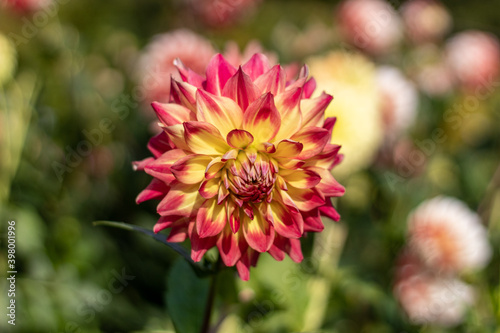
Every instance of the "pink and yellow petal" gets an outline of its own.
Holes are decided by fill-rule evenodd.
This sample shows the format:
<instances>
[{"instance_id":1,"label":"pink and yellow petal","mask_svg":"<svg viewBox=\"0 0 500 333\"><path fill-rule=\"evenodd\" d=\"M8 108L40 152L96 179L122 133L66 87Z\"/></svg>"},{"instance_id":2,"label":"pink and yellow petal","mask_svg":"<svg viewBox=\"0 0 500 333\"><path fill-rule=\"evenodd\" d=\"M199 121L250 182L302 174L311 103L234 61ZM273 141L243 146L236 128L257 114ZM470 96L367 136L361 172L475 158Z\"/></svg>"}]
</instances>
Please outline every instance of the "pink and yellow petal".
<instances>
[{"instance_id":1,"label":"pink and yellow petal","mask_svg":"<svg viewBox=\"0 0 500 333\"><path fill-rule=\"evenodd\" d=\"M243 123L242 125L243 129L249 132L253 135L255 143L270 142L280 130L281 120L279 113L274 104L273 96L269 93L267 93L249 105L244 115Z\"/></svg>"},{"instance_id":2,"label":"pink and yellow petal","mask_svg":"<svg viewBox=\"0 0 500 333\"><path fill-rule=\"evenodd\" d=\"M212 124L204 122L185 122L183 124L185 131L185 141L190 151L196 154L211 155L223 155L229 148L229 147L221 135L218 129Z\"/></svg>"},{"instance_id":3,"label":"pink and yellow petal","mask_svg":"<svg viewBox=\"0 0 500 333\"><path fill-rule=\"evenodd\" d=\"M211 124L217 128L223 137L226 137L229 132L240 127L243 119L243 112L239 105L232 99L222 96L216 96L199 89L196 96L197 100L197 117L199 121L203 121Z\"/></svg>"},{"instance_id":4,"label":"pink and yellow petal","mask_svg":"<svg viewBox=\"0 0 500 333\"><path fill-rule=\"evenodd\" d=\"M264 218L264 217L260 211L256 210L253 219L252 219L246 215L239 216L242 220L243 232L246 240L250 247L256 251L261 252L266 252L271 246L274 239L275 232L273 228Z\"/></svg>"},{"instance_id":5,"label":"pink and yellow petal","mask_svg":"<svg viewBox=\"0 0 500 333\"><path fill-rule=\"evenodd\" d=\"M275 96L281 93L285 90L286 80L286 74L284 69L280 65L276 65L265 73L260 76L254 81L255 85L259 88L261 94L270 93Z\"/></svg>"},{"instance_id":6,"label":"pink and yellow petal","mask_svg":"<svg viewBox=\"0 0 500 333\"><path fill-rule=\"evenodd\" d=\"M201 238L214 236L219 234L227 223L227 217L225 205L218 205L216 199L207 199L198 210L196 221L196 226L197 232Z\"/></svg>"},{"instance_id":7,"label":"pink and yellow petal","mask_svg":"<svg viewBox=\"0 0 500 333\"><path fill-rule=\"evenodd\" d=\"M212 58L207 67L206 72L207 79L206 82L206 91L215 95L220 96L224 87L229 79L236 73L236 69L230 64L225 59L221 54L217 54Z\"/></svg>"},{"instance_id":8,"label":"pink and yellow petal","mask_svg":"<svg viewBox=\"0 0 500 333\"><path fill-rule=\"evenodd\" d=\"M211 162L212 158L210 156L202 155L188 155L178 160L172 165L170 169L175 178L182 183L187 184L199 184L205 177L205 172L207 165Z\"/></svg>"},{"instance_id":9,"label":"pink and yellow petal","mask_svg":"<svg viewBox=\"0 0 500 333\"><path fill-rule=\"evenodd\" d=\"M321 152L325 146L330 140L330 136L328 130L322 128L316 127L305 127L289 139L299 142L303 144L303 149L299 156L297 156L297 159L303 159L305 160L315 156Z\"/></svg>"},{"instance_id":10,"label":"pink and yellow petal","mask_svg":"<svg viewBox=\"0 0 500 333\"><path fill-rule=\"evenodd\" d=\"M333 99L333 96L327 94L323 92L322 95L312 99L302 99L300 103L303 119L303 127L322 127L324 123L325 116L324 115L325 110Z\"/></svg>"},{"instance_id":11,"label":"pink and yellow petal","mask_svg":"<svg viewBox=\"0 0 500 333\"><path fill-rule=\"evenodd\" d=\"M151 105L155 111L158 118L165 126L169 126L181 123L183 122L196 120L196 115L192 111L185 107L181 105L173 103L163 103L153 102Z\"/></svg>"},{"instance_id":12,"label":"pink and yellow petal","mask_svg":"<svg viewBox=\"0 0 500 333\"><path fill-rule=\"evenodd\" d=\"M311 188L319 184L322 180L321 176L317 172L310 170L298 169L300 170L282 170L279 175L289 184L297 188L302 189Z\"/></svg>"},{"instance_id":13,"label":"pink and yellow petal","mask_svg":"<svg viewBox=\"0 0 500 333\"><path fill-rule=\"evenodd\" d=\"M260 94L257 86L253 83L251 78L246 74L242 71L241 66L236 73L227 82L222 92L222 95L236 102L243 112L247 109L248 105L255 101Z\"/></svg>"},{"instance_id":14,"label":"pink and yellow petal","mask_svg":"<svg viewBox=\"0 0 500 333\"><path fill-rule=\"evenodd\" d=\"M158 205L157 211L161 216L176 215L189 217L195 215L198 209L205 199L200 196L198 190L199 185L187 185L174 181L169 192Z\"/></svg>"},{"instance_id":15,"label":"pink and yellow petal","mask_svg":"<svg viewBox=\"0 0 500 333\"><path fill-rule=\"evenodd\" d=\"M254 139L253 135L249 132L244 130L236 129L234 129L227 134L227 138L226 139L228 144L232 147L238 149L244 149L246 148L253 143Z\"/></svg>"},{"instance_id":16,"label":"pink and yellow petal","mask_svg":"<svg viewBox=\"0 0 500 333\"><path fill-rule=\"evenodd\" d=\"M281 116L281 127L274 139L275 141L279 141L290 138L294 134L300 130L302 126L302 116L300 108L300 104L302 93L302 89L300 88L291 90L287 90L275 97L275 104Z\"/></svg>"},{"instance_id":17,"label":"pink and yellow petal","mask_svg":"<svg viewBox=\"0 0 500 333\"><path fill-rule=\"evenodd\" d=\"M137 204L142 203L142 202L154 199L160 199L164 197L170 189L171 188L162 181L158 179L154 178L146 188L137 196L136 201Z\"/></svg>"},{"instance_id":18,"label":"pink and yellow petal","mask_svg":"<svg viewBox=\"0 0 500 333\"><path fill-rule=\"evenodd\" d=\"M268 208L272 216L272 220L273 226L277 234L287 238L298 238L302 236L304 229L304 222L301 215L299 211L289 210L287 207L276 201L272 201Z\"/></svg>"}]
</instances>

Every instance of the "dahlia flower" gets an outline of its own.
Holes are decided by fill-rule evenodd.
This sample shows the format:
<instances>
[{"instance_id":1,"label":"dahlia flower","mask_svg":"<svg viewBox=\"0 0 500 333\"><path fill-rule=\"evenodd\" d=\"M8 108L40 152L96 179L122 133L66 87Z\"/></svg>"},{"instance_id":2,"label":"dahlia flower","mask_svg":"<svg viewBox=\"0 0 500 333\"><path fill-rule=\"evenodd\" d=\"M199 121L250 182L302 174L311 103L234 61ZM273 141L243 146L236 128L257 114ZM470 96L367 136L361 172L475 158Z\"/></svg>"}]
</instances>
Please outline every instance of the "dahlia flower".
<instances>
[{"instance_id":1,"label":"dahlia flower","mask_svg":"<svg viewBox=\"0 0 500 333\"><path fill-rule=\"evenodd\" d=\"M343 38L352 45L365 52L376 55L389 53L397 45L402 38L402 23L396 11L392 8L390 4L382 0L345 0L340 5L336 14L340 32Z\"/></svg>"},{"instance_id":2,"label":"dahlia flower","mask_svg":"<svg viewBox=\"0 0 500 333\"><path fill-rule=\"evenodd\" d=\"M411 0L404 3L400 9L404 24L405 24L407 34L410 40L417 44L429 42L436 42L443 38L447 32L452 28L452 18L447 10L439 1L433 0Z\"/></svg>"},{"instance_id":3,"label":"dahlia flower","mask_svg":"<svg viewBox=\"0 0 500 333\"><path fill-rule=\"evenodd\" d=\"M172 79L169 103L152 103L163 132L151 139L148 146L153 156L135 164L136 169L143 170L154 178L147 188L137 196L137 203L152 199L161 199L156 210L161 216L154 228L155 233L169 227L168 241L181 242L188 238L191 243L191 258L199 262L208 249L216 247L225 266L236 266L242 280L249 280L249 266L255 266L260 253L267 252L277 260L282 260L286 252L296 263L302 260L300 241L305 232L317 232L323 229L321 215L340 220L330 198L343 195L344 189L329 172L342 158L338 153L340 146L330 143L335 118L324 119L324 112L333 97L325 93L311 99L316 82L308 78L308 71L305 65L296 81L288 77L280 65L271 66L264 55L256 54L247 62L237 68L228 63L222 55L216 54L208 64L205 77L195 73L178 60L176 64L183 80Z\"/></svg>"},{"instance_id":4,"label":"dahlia flower","mask_svg":"<svg viewBox=\"0 0 500 333\"><path fill-rule=\"evenodd\" d=\"M379 108L379 94L376 83L375 65L360 54L335 51L323 57L314 57L305 61L310 65L311 74L316 80L318 89L328 91L335 91L335 102L326 109L325 116L330 117L338 117L338 123L333 132L333 136L336 143L341 145L346 158L335 170L336 177L345 177L370 165L382 143L383 135L383 126L381 114Z\"/></svg>"},{"instance_id":5,"label":"dahlia flower","mask_svg":"<svg viewBox=\"0 0 500 333\"><path fill-rule=\"evenodd\" d=\"M477 90L480 88L493 88L500 74L500 44L498 38L491 34L479 31L470 30L463 32L457 34L448 41L446 45L446 57L447 63L459 84L467 90L474 90L478 94L485 95Z\"/></svg>"},{"instance_id":6,"label":"dahlia flower","mask_svg":"<svg viewBox=\"0 0 500 333\"><path fill-rule=\"evenodd\" d=\"M403 132L414 122L416 115L418 103L418 95L415 87L413 83L407 79L401 71L395 67L387 66L382 66L377 69L376 76L376 80L381 96L380 100L381 106L382 118L385 129L385 135L387 139L394 140Z\"/></svg>"},{"instance_id":7,"label":"dahlia flower","mask_svg":"<svg viewBox=\"0 0 500 333\"><path fill-rule=\"evenodd\" d=\"M0 86L7 82L11 78L15 68L16 64L16 51L14 47L10 41L4 35L0 33Z\"/></svg>"},{"instance_id":8,"label":"dahlia flower","mask_svg":"<svg viewBox=\"0 0 500 333\"><path fill-rule=\"evenodd\" d=\"M396 278L393 291L396 297L412 322L416 324L426 325L430 324L448 327L456 325L463 321L466 311L475 302L475 293L472 287L458 279L453 277L437 275L424 268L417 258L410 252L405 252L400 258L396 268Z\"/></svg>"},{"instance_id":9,"label":"dahlia flower","mask_svg":"<svg viewBox=\"0 0 500 333\"><path fill-rule=\"evenodd\" d=\"M469 209L466 205L457 199L445 197L436 197L419 205L408 217L408 229L409 247L420 259L426 266L437 272L448 274L459 273L468 270L480 269L487 264L491 256L491 248L488 242L486 230L477 214Z\"/></svg>"}]
</instances>

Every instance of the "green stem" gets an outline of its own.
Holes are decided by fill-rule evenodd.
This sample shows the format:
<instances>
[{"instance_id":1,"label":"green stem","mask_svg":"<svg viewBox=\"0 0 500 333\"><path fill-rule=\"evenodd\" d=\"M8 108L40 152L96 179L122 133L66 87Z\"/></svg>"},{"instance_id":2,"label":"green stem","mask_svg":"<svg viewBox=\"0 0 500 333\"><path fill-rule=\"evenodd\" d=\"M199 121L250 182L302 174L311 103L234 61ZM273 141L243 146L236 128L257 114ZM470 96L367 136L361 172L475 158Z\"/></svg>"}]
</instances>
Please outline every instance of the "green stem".
<instances>
[{"instance_id":1,"label":"green stem","mask_svg":"<svg viewBox=\"0 0 500 333\"><path fill-rule=\"evenodd\" d=\"M217 261L215 273L210 277L211 281L210 282L209 292L206 303L203 322L202 327L200 333L208 333L210 328L210 320L213 308L215 298L216 282L219 270L220 265Z\"/></svg>"}]
</instances>

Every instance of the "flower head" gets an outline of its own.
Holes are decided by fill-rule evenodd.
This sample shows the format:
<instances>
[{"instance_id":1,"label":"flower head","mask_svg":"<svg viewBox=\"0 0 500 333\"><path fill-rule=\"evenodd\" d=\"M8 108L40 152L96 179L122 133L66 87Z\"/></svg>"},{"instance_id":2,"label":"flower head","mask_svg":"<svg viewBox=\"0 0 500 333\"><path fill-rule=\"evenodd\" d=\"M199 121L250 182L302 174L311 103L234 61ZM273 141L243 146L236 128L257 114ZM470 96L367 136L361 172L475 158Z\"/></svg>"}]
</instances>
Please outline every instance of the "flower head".
<instances>
[{"instance_id":1,"label":"flower head","mask_svg":"<svg viewBox=\"0 0 500 333\"><path fill-rule=\"evenodd\" d=\"M318 89L328 91L335 91L335 102L328 106L325 112L326 117L338 117L338 123L333 132L334 141L342 146L342 150L346 156L345 161L335 170L337 177L345 177L369 165L372 161L381 145L383 137L383 127L381 114L379 108L379 92L377 88L375 66L365 57L360 54L335 51L321 57L312 57L306 61L310 66L311 75L316 79Z\"/></svg>"},{"instance_id":2,"label":"flower head","mask_svg":"<svg viewBox=\"0 0 500 333\"><path fill-rule=\"evenodd\" d=\"M380 105L385 132L385 137L390 140L394 140L403 133L406 129L412 125L416 117L418 101L418 95L415 87L413 83L407 79L401 71L395 67L387 66L382 66L377 69L376 80L381 96L380 101Z\"/></svg>"},{"instance_id":3,"label":"flower head","mask_svg":"<svg viewBox=\"0 0 500 333\"><path fill-rule=\"evenodd\" d=\"M351 44L364 52L376 55L385 54L394 49L402 37L401 29L402 25L401 20L396 11L392 8L390 4L382 0L344 0L340 5L338 9L337 16L340 32L343 38Z\"/></svg>"},{"instance_id":4,"label":"flower head","mask_svg":"<svg viewBox=\"0 0 500 333\"><path fill-rule=\"evenodd\" d=\"M438 1L434 0L411 0L404 3L400 10L406 29L409 39L415 43L420 44L428 42L436 42L442 39L442 37L452 28L452 17L445 7Z\"/></svg>"},{"instance_id":5,"label":"flower head","mask_svg":"<svg viewBox=\"0 0 500 333\"><path fill-rule=\"evenodd\" d=\"M396 269L396 280L394 286L394 293L396 297L412 322L416 324L426 325L431 324L448 327L456 325L463 321L467 310L475 301L475 290L469 285L454 277L437 275L433 273L424 267L417 257L410 252L404 252L399 259Z\"/></svg>"},{"instance_id":6,"label":"flower head","mask_svg":"<svg viewBox=\"0 0 500 333\"><path fill-rule=\"evenodd\" d=\"M457 199L444 197L438 197L426 201L416 208L408 218L408 233L410 249L415 253L426 266L437 272L442 272L447 274L482 268L487 264L491 256L491 249L487 239L487 233L477 214L473 212L463 203Z\"/></svg>"},{"instance_id":7,"label":"flower head","mask_svg":"<svg viewBox=\"0 0 500 333\"><path fill-rule=\"evenodd\" d=\"M181 79L173 63L175 59L179 58L182 62L191 68L196 73L202 73L215 52L210 42L203 37L187 29L181 29L158 35L146 46L146 50L139 60L138 65L138 72L140 82L144 91L144 102L156 101L161 102L168 102L170 91L170 77L172 76L177 80Z\"/></svg>"},{"instance_id":8,"label":"flower head","mask_svg":"<svg viewBox=\"0 0 500 333\"><path fill-rule=\"evenodd\" d=\"M500 43L497 37L492 34L473 30L469 30L457 34L450 39L446 45L446 57L447 63L459 84L465 89L477 93L480 88L491 90L500 75Z\"/></svg>"},{"instance_id":9,"label":"flower head","mask_svg":"<svg viewBox=\"0 0 500 333\"><path fill-rule=\"evenodd\" d=\"M267 251L278 260L282 260L286 252L297 263L303 259L299 240L306 232L323 230L320 214L338 221L339 217L329 198L343 195L344 189L329 172L340 161L339 146L330 143L335 118L324 119L324 112L333 97L324 93L315 98L311 98L316 82L308 77L308 70L305 66L296 80L289 79L280 65L271 67L265 55L257 54L239 68L232 67L221 54L216 54L208 64L205 77L189 69L180 61L176 62L182 81L171 80L170 103L152 103L163 132L150 140L149 147L154 156L135 164L136 168L144 171L155 178L137 198L137 202L153 199L162 199L157 208L161 217L155 227L155 232L170 227L169 241L178 242L190 238L192 260L199 261L207 250L216 246L225 265L235 266L243 280L249 279L249 267L256 264L259 254Z\"/></svg>"}]
</instances>

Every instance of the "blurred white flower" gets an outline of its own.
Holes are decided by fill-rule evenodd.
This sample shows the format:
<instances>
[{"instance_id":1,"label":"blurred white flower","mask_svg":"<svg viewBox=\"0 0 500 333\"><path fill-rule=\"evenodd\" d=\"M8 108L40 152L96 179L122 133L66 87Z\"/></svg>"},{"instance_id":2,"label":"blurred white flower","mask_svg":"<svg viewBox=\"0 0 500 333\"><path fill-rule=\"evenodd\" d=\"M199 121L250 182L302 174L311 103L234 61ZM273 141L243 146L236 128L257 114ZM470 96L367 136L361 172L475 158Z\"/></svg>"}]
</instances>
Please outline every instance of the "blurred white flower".
<instances>
[{"instance_id":1,"label":"blurred white flower","mask_svg":"<svg viewBox=\"0 0 500 333\"><path fill-rule=\"evenodd\" d=\"M377 85L381 95L380 101L380 105L385 133L386 138L392 141L399 136L412 125L416 117L418 102L418 94L413 83L407 79L404 75L398 68L389 66L382 66L377 69L376 78Z\"/></svg>"},{"instance_id":2,"label":"blurred white flower","mask_svg":"<svg viewBox=\"0 0 500 333\"><path fill-rule=\"evenodd\" d=\"M466 311L473 303L475 299L475 293L473 288L469 285L455 278L436 275L422 268L418 260L410 253L406 253L401 257L396 270L396 279L394 287L394 294L412 322L416 324L425 325L431 324L448 327L456 325L463 321Z\"/></svg>"},{"instance_id":3,"label":"blurred white flower","mask_svg":"<svg viewBox=\"0 0 500 333\"><path fill-rule=\"evenodd\" d=\"M493 35L485 32L469 30L457 34L448 41L446 47L446 56L447 62L455 77L462 86L467 90L474 90L477 92L478 88L484 87L488 88L498 81L500 70L500 44L497 38Z\"/></svg>"},{"instance_id":4,"label":"blurred white flower","mask_svg":"<svg viewBox=\"0 0 500 333\"><path fill-rule=\"evenodd\" d=\"M381 145L383 137L383 127L379 107L379 96L375 79L375 65L361 54L335 51L323 57L315 57L305 60L309 65L311 75L315 78L317 85L316 93L318 94L324 91L334 91L334 99L329 105L325 112L325 117L337 117L337 124L333 130L331 142L342 146L342 152L345 156L343 162L336 167L334 173L336 177L343 178L370 165Z\"/></svg>"},{"instance_id":5,"label":"blurred white flower","mask_svg":"<svg viewBox=\"0 0 500 333\"><path fill-rule=\"evenodd\" d=\"M433 0L409 0L404 3L400 9L406 29L407 34L410 40L417 44L429 42L435 42L441 39L448 33L452 26L452 18L447 10L439 1Z\"/></svg>"},{"instance_id":6,"label":"blurred white flower","mask_svg":"<svg viewBox=\"0 0 500 333\"><path fill-rule=\"evenodd\" d=\"M422 261L428 267L437 272L454 274L469 270L482 269L488 262L491 256L491 248L488 242L487 232L478 215L472 211L462 202L453 198L440 196L424 202L417 207L408 217L408 229L409 247Z\"/></svg>"},{"instance_id":7,"label":"blurred white flower","mask_svg":"<svg viewBox=\"0 0 500 333\"><path fill-rule=\"evenodd\" d=\"M402 23L400 18L397 13L388 2L380 0L346 0L341 3L337 12L337 19L341 35L345 40L359 49L371 54L377 55L387 53L394 49L394 48L402 38Z\"/></svg>"}]
</instances>

